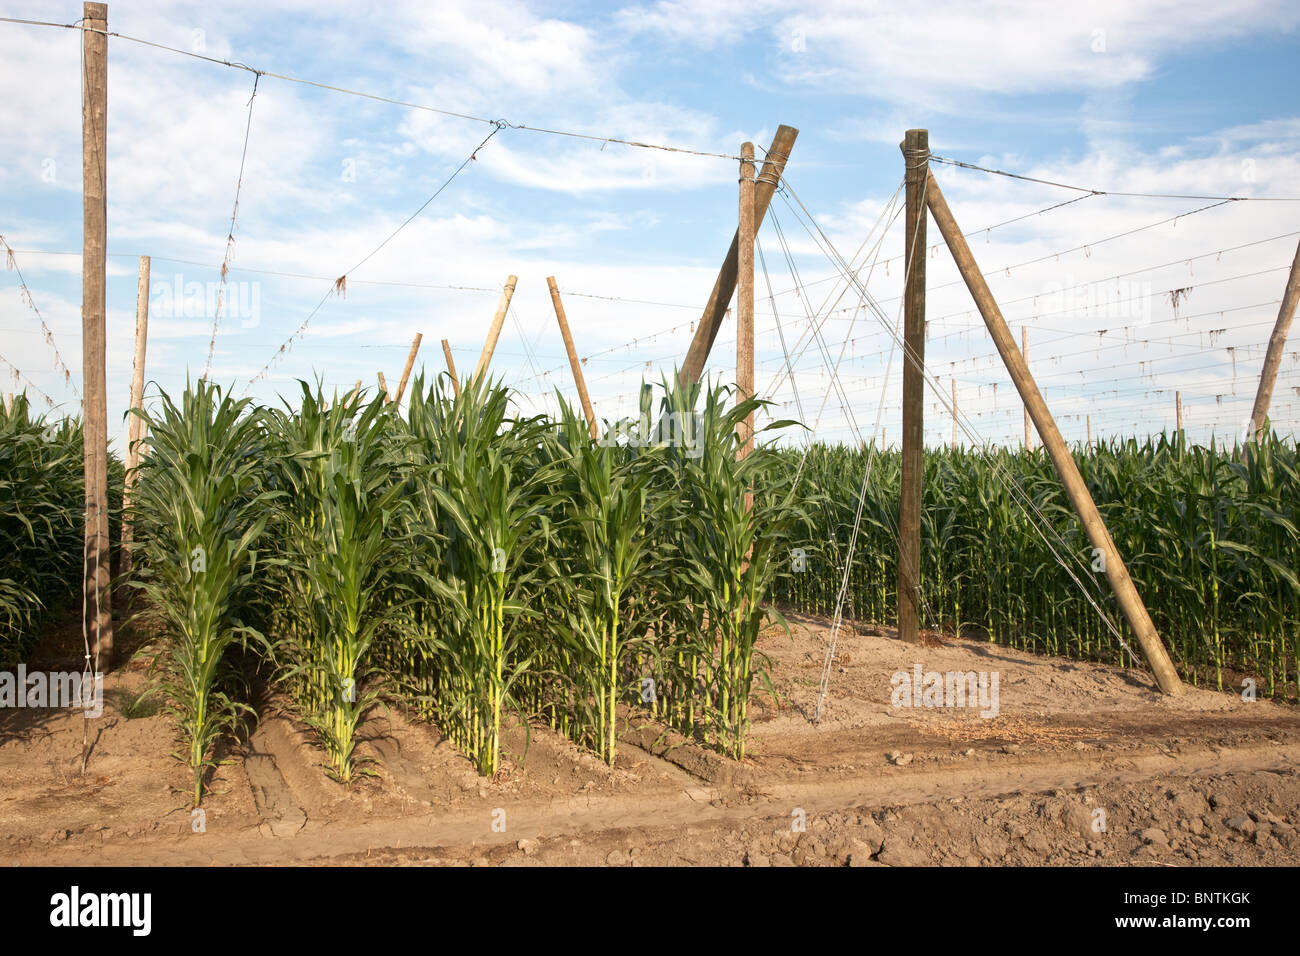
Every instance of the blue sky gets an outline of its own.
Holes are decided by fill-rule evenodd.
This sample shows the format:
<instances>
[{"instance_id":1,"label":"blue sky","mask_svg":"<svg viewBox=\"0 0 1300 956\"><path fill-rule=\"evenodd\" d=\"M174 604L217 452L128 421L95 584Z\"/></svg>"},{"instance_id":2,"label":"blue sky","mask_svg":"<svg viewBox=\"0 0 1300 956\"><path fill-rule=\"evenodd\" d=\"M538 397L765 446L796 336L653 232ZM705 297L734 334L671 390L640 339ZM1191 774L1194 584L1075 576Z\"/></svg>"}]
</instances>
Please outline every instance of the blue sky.
<instances>
[{"instance_id":1,"label":"blue sky","mask_svg":"<svg viewBox=\"0 0 1300 956\"><path fill-rule=\"evenodd\" d=\"M883 328L842 285L808 230L819 227L847 259L870 233L880 252L853 260L889 324L897 320L901 224L873 233L903 177L898 143L907 127L928 127L936 154L1058 181L1114 191L1300 197L1300 114L1295 106L1300 10L1281 2L1091 3L1085 13L1045 4L673 2L637 4L393 3L367 15L344 3L152 4L111 2L110 30L268 70L437 108L542 127L736 154L746 138L764 148L780 122L801 130L787 175L812 222L779 197L759 238L770 275L757 275L758 387L794 415L797 392L776 379L784 360L775 324L795 343L833 302L840 309L820 326L847 400L837 394L820 349L804 351L793 376L805 419L827 440L867 438L878 424L896 445L901 372ZM642 376L656 381L684 352L736 223L736 163L505 128L434 202L325 302L289 352L272 361L339 277L425 202L490 130L490 126L264 77L257 86L227 294L232 302L217 334L212 377L267 401L318 375L331 387L397 379L413 333L425 335L419 366L442 370L440 339L449 339L459 368L473 368L505 276L520 280L492 369L519 388L521 408L554 408L553 389L574 393L544 279L557 276L599 418L631 414ZM1031 364L1066 436L1136 434L1172 427L1177 390L1193 437L1240 432L1300 230L1300 203L1238 202L1191 214L1208 202L1095 196L971 239L1013 329L1029 328ZM148 380L173 393L205 366L253 79L248 73L113 38L109 42L109 407L114 437L129 394L138 255L153 257ZM58 348L80 386L80 211L79 33L0 23L0 61L8 94L0 105L0 226ZM1020 405L931 225L928 363L943 397L929 396L927 440L948 440L950 389L980 440L1019 443ZM0 363L7 393L29 380L68 410L77 407L11 271L0 275L0 352L26 379ZM935 172L962 227L972 232L1079 194L940 165ZM1300 362L1291 348L1273 401L1276 425L1294 432L1300 408ZM77 3L3 3L3 16L73 22ZM725 323L709 366L718 377L734 377L734 323Z\"/></svg>"}]
</instances>

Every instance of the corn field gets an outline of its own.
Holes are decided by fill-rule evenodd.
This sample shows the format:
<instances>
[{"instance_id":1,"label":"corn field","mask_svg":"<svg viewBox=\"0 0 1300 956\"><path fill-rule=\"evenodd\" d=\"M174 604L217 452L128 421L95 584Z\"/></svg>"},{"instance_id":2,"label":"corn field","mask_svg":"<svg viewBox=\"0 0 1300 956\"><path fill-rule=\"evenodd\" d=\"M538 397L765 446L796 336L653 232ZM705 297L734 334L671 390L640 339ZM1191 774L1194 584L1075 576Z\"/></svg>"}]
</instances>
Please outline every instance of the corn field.
<instances>
[{"instance_id":1,"label":"corn field","mask_svg":"<svg viewBox=\"0 0 1300 956\"><path fill-rule=\"evenodd\" d=\"M1113 440L1075 453L1076 461L1161 635L1187 681L1224 689L1231 674L1256 679L1260 694L1293 694L1300 659L1300 466L1296 444L1275 438L1226 451L1187 444L1179 435L1145 440ZM1127 665L1136 663L1085 595L1090 595L1114 622L1128 647L1137 646L1117 609L1045 451L931 449L925 459L921 583L926 627L981 636L1032 651ZM779 602L795 610L833 614L867 456L874 458L861 529L851 568L845 616L892 625L896 617L899 453L814 445L808 452L801 480L807 518L796 534L806 570L796 574L788 562L774 592ZM799 467L800 452L783 451L792 469Z\"/></svg>"},{"instance_id":2,"label":"corn field","mask_svg":"<svg viewBox=\"0 0 1300 956\"><path fill-rule=\"evenodd\" d=\"M263 663L320 740L327 773L344 784L369 771L355 751L357 727L374 706L402 706L430 721L488 777L502 768L502 727L543 722L613 765L620 728L653 717L737 759L744 757L749 698L766 673L755 639L776 613L769 598L799 515L783 457L768 445L737 461L736 424L763 403L733 403L729 389L663 382L657 410L651 386L643 388L640 418L591 438L586 422L561 400L557 418L515 416L507 388L474 380L454 395L445 377L427 385L418 376L406 418L382 396L330 395L303 382L297 407L260 408L203 382L190 386L179 405L163 394L145 419L152 436L132 504L139 554L134 581L169 641L164 685L181 729L198 804L222 738L251 710L248 684L230 651ZM652 416L684 426L660 439L650 424ZM748 510L746 492L766 490Z\"/></svg>"},{"instance_id":3,"label":"corn field","mask_svg":"<svg viewBox=\"0 0 1300 956\"><path fill-rule=\"evenodd\" d=\"M81 588L84 531L82 434L79 419L36 416L25 395L17 395L8 407L0 403L0 670L24 661L53 614L74 602ZM110 536L116 541L121 502L123 472L121 462L112 457L109 462Z\"/></svg>"},{"instance_id":4,"label":"corn field","mask_svg":"<svg viewBox=\"0 0 1300 956\"><path fill-rule=\"evenodd\" d=\"M267 409L200 380L176 402L161 392L141 414L150 435L130 507L136 543L132 586L163 637L157 658L198 805L226 740L254 715L249 675L259 672L281 688L320 743L325 772L345 784L370 771L356 749L358 728L373 707L396 706L432 723L487 777L501 770L503 729L545 724L613 766L620 732L634 722L657 721L738 760L745 756L751 696L771 686L756 638L785 608L825 615L834 611L864 468L872 467L844 608L850 619L891 624L896 614L898 454L813 444L806 453L770 441L792 422L771 423L752 454L738 459L737 425L762 402L735 403L730 389L667 381L642 388L639 418L611 424L594 440L583 417L560 397L556 417L518 416L508 388L473 380L455 395L445 375L429 383L417 376L406 416L382 396L337 395L303 382L296 403ZM1300 668L1300 476L1296 445L1276 438L1222 452L1163 436L1075 450L1081 471L1184 677L1222 689L1254 676L1261 694L1287 696ZM927 626L1052 654L1131 666L1132 642L1044 451L962 450L926 453L922 601ZM81 568L81 449L78 423L37 419L21 398L0 419L0 651L17 662L29 651L50 609L77 597ZM115 502L120 502L121 465L113 462Z\"/></svg>"}]
</instances>

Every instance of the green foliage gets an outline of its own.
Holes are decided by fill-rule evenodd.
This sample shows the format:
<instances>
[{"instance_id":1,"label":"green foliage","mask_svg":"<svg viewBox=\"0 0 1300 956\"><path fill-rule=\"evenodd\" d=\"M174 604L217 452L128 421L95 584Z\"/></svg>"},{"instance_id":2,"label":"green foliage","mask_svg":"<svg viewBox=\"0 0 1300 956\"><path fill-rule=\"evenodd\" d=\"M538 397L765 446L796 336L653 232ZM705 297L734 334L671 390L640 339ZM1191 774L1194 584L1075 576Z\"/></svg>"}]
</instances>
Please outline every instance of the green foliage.
<instances>
[{"instance_id":1,"label":"green foliage","mask_svg":"<svg viewBox=\"0 0 1300 956\"><path fill-rule=\"evenodd\" d=\"M160 621L168 642L161 685L180 724L187 751L182 757L192 771L194 805L202 801L204 774L213 764L216 743L248 707L230 694L231 677L225 656L230 646L250 637L261 642L263 636L242 620L239 608L258 579L257 549L279 493L266 488L262 456L264 449L264 415L247 400L236 401L202 380L188 388L179 407L163 392L160 411L153 415L140 411L151 433L149 454L141 461L132 504L138 555L137 575L130 583L147 597L147 613Z\"/></svg>"},{"instance_id":2,"label":"green foliage","mask_svg":"<svg viewBox=\"0 0 1300 956\"><path fill-rule=\"evenodd\" d=\"M83 467L80 423L73 419L52 421L34 415L25 395L18 395L7 409L0 403L0 667L9 668L27 657L52 606L75 598L80 585L84 528L82 508Z\"/></svg>"},{"instance_id":3,"label":"green foliage","mask_svg":"<svg viewBox=\"0 0 1300 956\"><path fill-rule=\"evenodd\" d=\"M1271 694L1295 679L1300 663L1300 532L1300 492L1296 444L1274 437L1226 452L1186 444L1181 439L1162 436L1150 441L1116 440L1074 453L1079 468L1144 601L1185 678L1222 687L1225 669L1257 679L1261 692ZM1116 608L1103 575L1092 572L1092 549L1077 523L1045 451L938 449L926 453L922 541L922 595L927 627L972 632L1029 650L1123 664L1135 663L1084 595L1089 593L1119 626L1125 643L1136 645ZM807 456L801 487L810 519L799 525L795 544L808 552L807 572L782 574L776 594L784 605L815 613L833 612L865 462L863 450L814 445ZM849 615L882 623L896 620L899 454L876 452L858 546L850 569ZM1031 501L1052 544L1086 586L1079 588L1030 522L1024 500ZM791 468L797 467L798 453L786 451Z\"/></svg>"}]
</instances>

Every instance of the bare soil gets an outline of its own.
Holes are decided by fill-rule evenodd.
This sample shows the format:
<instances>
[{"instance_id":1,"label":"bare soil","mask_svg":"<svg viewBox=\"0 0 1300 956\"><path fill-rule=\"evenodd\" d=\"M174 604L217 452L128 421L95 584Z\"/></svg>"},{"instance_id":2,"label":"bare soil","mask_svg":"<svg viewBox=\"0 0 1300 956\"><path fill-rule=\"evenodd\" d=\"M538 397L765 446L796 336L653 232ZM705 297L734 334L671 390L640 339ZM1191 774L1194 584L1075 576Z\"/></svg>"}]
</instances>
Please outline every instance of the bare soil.
<instances>
[{"instance_id":1,"label":"bare soil","mask_svg":"<svg viewBox=\"0 0 1300 956\"><path fill-rule=\"evenodd\" d=\"M638 711L625 714L618 759L612 769L544 726L512 726L505 736L503 770L488 781L432 727L396 709L376 709L364 723L360 748L373 774L345 788L323 774L324 754L280 698L269 697L248 740L231 747L198 816L189 809L187 772L171 754L177 747L174 721L164 713L136 717L130 704L148 680L138 662L108 676L103 717L87 722L78 711L0 710L0 860L12 864L139 864L750 865L1296 865L1300 860L1300 713L1290 704L1242 700L1238 694L1191 688L1177 699L1159 695L1147 673L1035 656L983 642L947 639L921 647L900 643L888 629L842 630L822 720L812 723L829 628L825 621L796 616L791 636L773 627L761 641L779 697L755 695L749 752L743 762L730 761L655 724ZM998 714L982 718L977 707L893 707L891 674L923 671L999 673ZM46 641L44 667L79 667L80 634ZM83 733L92 744L86 773L81 772Z\"/></svg>"}]
</instances>

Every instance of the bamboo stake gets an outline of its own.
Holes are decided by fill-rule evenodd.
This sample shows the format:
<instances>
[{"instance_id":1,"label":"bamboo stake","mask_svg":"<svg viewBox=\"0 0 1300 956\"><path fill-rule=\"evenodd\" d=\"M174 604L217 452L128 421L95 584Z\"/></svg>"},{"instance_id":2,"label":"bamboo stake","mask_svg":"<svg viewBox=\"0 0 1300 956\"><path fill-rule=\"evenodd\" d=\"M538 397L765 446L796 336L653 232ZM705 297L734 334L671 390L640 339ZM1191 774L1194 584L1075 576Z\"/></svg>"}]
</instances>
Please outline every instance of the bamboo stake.
<instances>
[{"instance_id":1,"label":"bamboo stake","mask_svg":"<svg viewBox=\"0 0 1300 956\"><path fill-rule=\"evenodd\" d=\"M1262 439L1266 433L1266 427L1272 395L1283 355L1288 334L1300 300L1300 244L1298 244L1276 323L1270 337L1260 377L1260 381L1252 411L1251 422L1257 440Z\"/></svg>"},{"instance_id":2,"label":"bamboo stake","mask_svg":"<svg viewBox=\"0 0 1300 956\"><path fill-rule=\"evenodd\" d=\"M84 472L86 499L86 582L83 596L90 637L103 669L111 669L114 647L109 584L109 553L107 480L106 339L105 325L106 295L106 205L107 3L83 3L83 250L82 293L84 412L83 424Z\"/></svg>"},{"instance_id":3,"label":"bamboo stake","mask_svg":"<svg viewBox=\"0 0 1300 956\"><path fill-rule=\"evenodd\" d=\"M422 333L416 333L402 374L394 401L400 405L418 352L422 341Z\"/></svg>"},{"instance_id":4,"label":"bamboo stake","mask_svg":"<svg viewBox=\"0 0 1300 956\"><path fill-rule=\"evenodd\" d=\"M129 575L132 567L133 525L128 511L136 478L135 472L140 460L139 443L143 436L144 423L136 414L128 414L127 430L128 442L125 458L126 473L124 483L120 539L120 574ZM133 368L129 409L141 409L145 369L151 260L149 256L140 256L138 269L137 314Z\"/></svg>"},{"instance_id":5,"label":"bamboo stake","mask_svg":"<svg viewBox=\"0 0 1300 956\"><path fill-rule=\"evenodd\" d=\"M1046 404L982 275L936 181L931 174L927 188L928 206L975 301L1009 372L1051 457L1069 498L1092 545L1104 555L1106 573L1121 609L1138 640L1159 687L1165 694L1176 695L1183 693L1183 685L1128 572Z\"/></svg>"},{"instance_id":6,"label":"bamboo stake","mask_svg":"<svg viewBox=\"0 0 1300 956\"><path fill-rule=\"evenodd\" d=\"M477 380L485 373L489 365L506 315L517 283L517 277L510 274L501 294L496 312L493 319L484 347L471 380Z\"/></svg>"},{"instance_id":7,"label":"bamboo stake","mask_svg":"<svg viewBox=\"0 0 1300 956\"><path fill-rule=\"evenodd\" d=\"M443 339L441 343L444 353L446 363L456 396L460 396L461 388L458 379L451 350L447 339Z\"/></svg>"},{"instance_id":8,"label":"bamboo stake","mask_svg":"<svg viewBox=\"0 0 1300 956\"><path fill-rule=\"evenodd\" d=\"M587 391L580 361L577 355L555 277L547 277L547 282L562 337L570 363L582 407L589 426L592 439L599 439L599 431L593 408Z\"/></svg>"},{"instance_id":9,"label":"bamboo stake","mask_svg":"<svg viewBox=\"0 0 1300 956\"><path fill-rule=\"evenodd\" d=\"M899 527L898 602L898 635L901 640L914 643L919 640L920 606L921 519L924 471L924 391L926 240L927 219L923 199L927 181L929 153L927 129L907 130L900 147L905 159L906 208L904 238L905 266L901 469Z\"/></svg>"},{"instance_id":10,"label":"bamboo stake","mask_svg":"<svg viewBox=\"0 0 1300 956\"><path fill-rule=\"evenodd\" d=\"M698 382L736 286L738 266L739 233L737 229L723 263L680 370L682 382ZM798 133L797 129L781 124L775 135L755 184L754 228L756 233L760 229L781 174L786 164Z\"/></svg>"}]
</instances>

